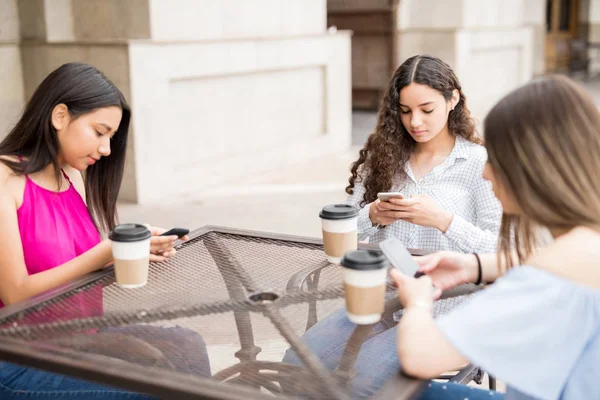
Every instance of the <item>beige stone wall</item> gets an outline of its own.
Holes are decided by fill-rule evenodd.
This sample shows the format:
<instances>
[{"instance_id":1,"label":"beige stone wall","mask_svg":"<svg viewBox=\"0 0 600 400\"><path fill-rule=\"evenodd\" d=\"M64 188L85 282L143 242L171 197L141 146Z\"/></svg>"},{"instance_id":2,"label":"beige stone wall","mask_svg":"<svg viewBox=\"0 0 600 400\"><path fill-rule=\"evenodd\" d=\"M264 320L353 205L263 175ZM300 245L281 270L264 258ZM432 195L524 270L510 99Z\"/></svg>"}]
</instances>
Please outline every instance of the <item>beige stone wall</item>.
<instances>
[{"instance_id":1,"label":"beige stone wall","mask_svg":"<svg viewBox=\"0 0 600 400\"><path fill-rule=\"evenodd\" d=\"M206 189L226 183L244 182L244 177L281 165L347 149L350 144L351 118L350 39L348 34L338 34L267 40L258 42L232 41L217 43L189 43L164 46L151 43L130 44L130 66L135 128L141 138L135 145L138 198L140 202L155 202L167 193L180 199L190 198Z\"/></svg>"},{"instance_id":2,"label":"beige stone wall","mask_svg":"<svg viewBox=\"0 0 600 400\"><path fill-rule=\"evenodd\" d=\"M524 24L532 29L533 33L533 75L541 75L545 73L546 68L545 63L546 41L546 0L525 0L523 3Z\"/></svg>"},{"instance_id":3,"label":"beige stone wall","mask_svg":"<svg viewBox=\"0 0 600 400\"><path fill-rule=\"evenodd\" d=\"M326 0L252 0L248 1L232 0L149 0L150 10L151 38L156 41L182 41L251 39L314 35L324 34L326 27Z\"/></svg>"},{"instance_id":4,"label":"beige stone wall","mask_svg":"<svg viewBox=\"0 0 600 400\"><path fill-rule=\"evenodd\" d=\"M588 18L588 40L596 44L600 43L600 0L590 0ZM600 73L600 49L595 48L590 51L590 56L592 57L592 61L590 67L592 74Z\"/></svg>"},{"instance_id":5,"label":"beige stone wall","mask_svg":"<svg viewBox=\"0 0 600 400\"><path fill-rule=\"evenodd\" d=\"M398 23L398 63L403 62L407 58L416 54L428 53L441 58L451 65L460 79L469 102L469 107L475 118L481 120L493 105L506 93L529 80L533 76L534 60L534 33L532 28L524 22L524 0L449 0L442 2L434 0L402 0L400 4Z\"/></svg>"},{"instance_id":6,"label":"beige stone wall","mask_svg":"<svg viewBox=\"0 0 600 400\"><path fill-rule=\"evenodd\" d=\"M0 0L0 139L3 138L14 125L24 105L25 100L23 88L23 81L19 43L19 21L16 0Z\"/></svg>"}]
</instances>

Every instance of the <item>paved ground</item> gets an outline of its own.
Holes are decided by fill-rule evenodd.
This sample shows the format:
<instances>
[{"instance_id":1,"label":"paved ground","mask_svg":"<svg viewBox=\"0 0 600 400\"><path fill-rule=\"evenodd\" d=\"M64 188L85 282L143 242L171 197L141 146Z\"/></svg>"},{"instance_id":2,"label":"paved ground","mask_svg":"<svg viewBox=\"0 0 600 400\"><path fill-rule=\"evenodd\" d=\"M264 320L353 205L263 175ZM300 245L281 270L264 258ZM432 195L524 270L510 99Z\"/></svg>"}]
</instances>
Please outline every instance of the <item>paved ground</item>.
<instances>
[{"instance_id":1,"label":"paved ground","mask_svg":"<svg viewBox=\"0 0 600 400\"><path fill-rule=\"evenodd\" d=\"M193 201L187 203L143 205L121 204L119 210L121 221L144 222L163 227L182 226L192 229L207 225L220 225L239 228L260 230L309 236L320 236L320 221L317 214L324 204L342 201L346 198L344 190L348 180L350 164L357 158L358 151L372 130L376 121L376 112L363 112L353 113L353 147L344 152L314 159L309 162L271 171L247 180L243 185L225 186L207 192L195 194Z\"/></svg>"}]
</instances>

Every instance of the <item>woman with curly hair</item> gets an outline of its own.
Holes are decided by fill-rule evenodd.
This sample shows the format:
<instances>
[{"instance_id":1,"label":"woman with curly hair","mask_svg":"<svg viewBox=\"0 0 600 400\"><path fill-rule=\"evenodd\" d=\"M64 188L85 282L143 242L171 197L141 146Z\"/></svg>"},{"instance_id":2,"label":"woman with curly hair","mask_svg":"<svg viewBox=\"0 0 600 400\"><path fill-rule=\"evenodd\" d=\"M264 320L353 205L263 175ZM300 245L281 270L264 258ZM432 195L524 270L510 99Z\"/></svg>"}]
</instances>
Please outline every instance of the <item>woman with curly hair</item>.
<instances>
[{"instance_id":1,"label":"woman with curly hair","mask_svg":"<svg viewBox=\"0 0 600 400\"><path fill-rule=\"evenodd\" d=\"M449 66L439 59L425 55L410 57L394 73L383 99L375 131L368 139L357 160L352 167L347 191L350 195L348 202L361 208L359 219L359 238L378 242L390 237L398 237L408 247L430 250L450 250L466 253L492 252L496 250L503 209L492 191L491 183L481 177L488 157L478 137L457 77ZM362 365L353 380L353 386L358 393L370 393L381 386L397 369L398 363L397 355L391 350L384 354L377 352L382 348L393 349L397 328L396 320L384 318L372 329L372 335L362 346L361 355L377 361ZM347 342L356 326L347 319L345 310L341 309L325 318L306 332L302 339L328 368L334 369L339 365ZM377 200L379 192L401 192L403 196L384 201ZM292 364L302 363L291 348L282 361Z\"/></svg>"},{"instance_id":2,"label":"woman with curly hair","mask_svg":"<svg viewBox=\"0 0 600 400\"><path fill-rule=\"evenodd\" d=\"M452 250L467 253L493 251L496 247L501 218L501 205L494 196L489 183L482 179L482 173L487 157L466 104L466 99L456 75L448 65L438 58L426 55L418 55L406 60L394 73L382 101L375 131L368 139L357 160L352 166L347 192L350 196L347 202L361 208L359 220L359 239L379 242L389 237L397 237L408 247L429 250ZM379 192L401 192L403 196L384 201L378 199Z\"/></svg>"}]
</instances>

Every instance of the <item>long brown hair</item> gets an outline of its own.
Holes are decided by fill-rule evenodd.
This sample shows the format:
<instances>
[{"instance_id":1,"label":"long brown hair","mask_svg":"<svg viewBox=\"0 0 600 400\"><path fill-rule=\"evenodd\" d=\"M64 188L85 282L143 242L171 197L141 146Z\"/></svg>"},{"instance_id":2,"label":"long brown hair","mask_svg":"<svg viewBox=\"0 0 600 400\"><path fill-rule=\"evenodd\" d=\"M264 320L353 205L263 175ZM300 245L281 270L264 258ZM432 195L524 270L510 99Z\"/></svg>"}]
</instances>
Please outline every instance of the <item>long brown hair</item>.
<instances>
[{"instance_id":1,"label":"long brown hair","mask_svg":"<svg viewBox=\"0 0 600 400\"><path fill-rule=\"evenodd\" d=\"M53 165L57 182L61 179L60 165L58 160L59 144L57 133L51 122L51 114L55 106L62 103L66 105L73 119L99 108L117 106L123 110L120 124L111 142L111 154L107 157L103 157L94 165L87 169L84 180L88 207L97 227L106 232L112 229L117 221L117 199L123 177L130 119L130 108L120 90L101 72L91 65L79 63L68 63L62 65L47 76L36 89L26 106L22 115L16 125L0 143L0 156L22 156L27 158L22 162L1 159L16 175L30 174L41 171L49 165Z\"/></svg>"},{"instance_id":2,"label":"long brown hair","mask_svg":"<svg viewBox=\"0 0 600 400\"><path fill-rule=\"evenodd\" d=\"M492 108L484 122L485 145L488 152L488 161L503 190L515 203L519 210L519 215L504 215L500 232L499 247L499 260L503 261L503 267L508 268L517 262L522 263L535 249L538 239L535 226L568 230L580 225L597 230L600 226L600 114L592 99L583 88L565 76L548 76L532 82L510 93ZM511 257L513 250L518 258Z\"/></svg>"},{"instance_id":3,"label":"long brown hair","mask_svg":"<svg viewBox=\"0 0 600 400\"><path fill-rule=\"evenodd\" d=\"M415 147L416 143L404 127L401 121L400 104L400 90L414 82L431 88L438 91L448 102L452 97L454 90L459 90L460 100L448 117L448 129L451 134L461 136L474 143L482 143L476 133L475 126L466 104L466 99L458 79L449 65L437 58L427 55L417 55L406 60L395 72L390 81L380 106L376 128L360 151L358 160L352 164L350 177L346 192L352 194L356 183L361 182L365 188L365 194L360 205L362 206L375 200L378 192L391 190L395 178L405 176L404 167Z\"/></svg>"}]
</instances>

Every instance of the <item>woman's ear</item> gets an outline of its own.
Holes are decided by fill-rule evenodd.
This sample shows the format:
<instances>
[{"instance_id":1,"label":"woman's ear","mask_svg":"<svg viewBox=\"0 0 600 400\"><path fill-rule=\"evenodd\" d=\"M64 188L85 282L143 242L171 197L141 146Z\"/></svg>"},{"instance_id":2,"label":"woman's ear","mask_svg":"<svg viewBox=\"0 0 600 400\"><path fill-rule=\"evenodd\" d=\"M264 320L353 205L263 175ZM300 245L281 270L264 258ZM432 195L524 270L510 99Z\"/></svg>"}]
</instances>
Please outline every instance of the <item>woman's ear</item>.
<instances>
[{"instance_id":1,"label":"woman's ear","mask_svg":"<svg viewBox=\"0 0 600 400\"><path fill-rule=\"evenodd\" d=\"M451 108L453 111L455 107L459 104L460 100L460 92L456 89L454 89L453 92L451 100Z\"/></svg>"},{"instance_id":2,"label":"woman's ear","mask_svg":"<svg viewBox=\"0 0 600 400\"><path fill-rule=\"evenodd\" d=\"M70 120L69 112L67 106L61 103L54 107L52 112L51 117L52 124L57 131L64 129L68 124Z\"/></svg>"}]
</instances>

